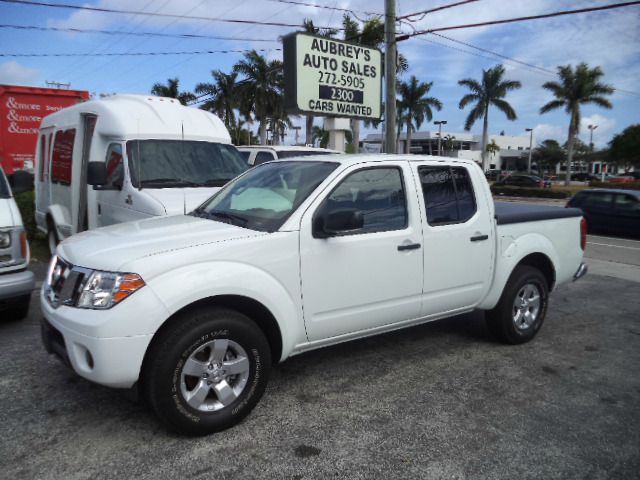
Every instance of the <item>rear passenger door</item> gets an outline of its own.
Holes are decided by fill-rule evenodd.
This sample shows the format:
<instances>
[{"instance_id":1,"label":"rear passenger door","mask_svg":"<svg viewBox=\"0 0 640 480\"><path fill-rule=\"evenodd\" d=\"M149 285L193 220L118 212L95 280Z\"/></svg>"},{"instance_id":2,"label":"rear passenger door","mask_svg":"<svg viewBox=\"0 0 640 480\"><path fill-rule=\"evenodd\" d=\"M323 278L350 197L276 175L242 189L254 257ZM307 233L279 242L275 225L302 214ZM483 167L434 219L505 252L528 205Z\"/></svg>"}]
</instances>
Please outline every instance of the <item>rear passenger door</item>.
<instances>
[{"instance_id":1,"label":"rear passenger door","mask_svg":"<svg viewBox=\"0 0 640 480\"><path fill-rule=\"evenodd\" d=\"M437 162L425 162L414 166L421 207L423 218L423 231L424 281L422 307L422 315L426 316L473 307L485 296L493 275L495 241L493 223L484 188L473 188L483 180L480 170L467 164L447 165Z\"/></svg>"},{"instance_id":2,"label":"rear passenger door","mask_svg":"<svg viewBox=\"0 0 640 480\"><path fill-rule=\"evenodd\" d=\"M634 235L640 235L640 202L634 195L619 193L621 194L616 194L614 202L614 214L616 218L616 230Z\"/></svg>"}]
</instances>

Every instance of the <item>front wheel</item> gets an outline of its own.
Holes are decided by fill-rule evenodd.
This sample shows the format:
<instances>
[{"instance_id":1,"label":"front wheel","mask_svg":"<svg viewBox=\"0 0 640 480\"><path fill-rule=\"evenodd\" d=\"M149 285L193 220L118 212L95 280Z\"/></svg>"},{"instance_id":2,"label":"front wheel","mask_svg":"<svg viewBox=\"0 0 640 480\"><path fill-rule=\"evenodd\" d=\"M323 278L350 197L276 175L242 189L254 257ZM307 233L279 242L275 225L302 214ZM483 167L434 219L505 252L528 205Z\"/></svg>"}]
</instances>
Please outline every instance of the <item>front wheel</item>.
<instances>
[{"instance_id":1,"label":"front wheel","mask_svg":"<svg viewBox=\"0 0 640 480\"><path fill-rule=\"evenodd\" d=\"M487 312L485 316L488 327L492 334L505 343L514 344L524 343L533 339L541 327L545 318L548 304L548 287L546 279L538 269L527 265L519 265L514 270L510 277L499 301L495 308Z\"/></svg>"},{"instance_id":2,"label":"front wheel","mask_svg":"<svg viewBox=\"0 0 640 480\"><path fill-rule=\"evenodd\" d=\"M218 308L204 308L184 314L154 342L144 366L143 383L150 404L163 423L171 430L188 435L204 435L228 428L240 422L255 406L264 392L267 383L271 359L270 349L264 334L254 322L239 312Z\"/></svg>"}]
</instances>

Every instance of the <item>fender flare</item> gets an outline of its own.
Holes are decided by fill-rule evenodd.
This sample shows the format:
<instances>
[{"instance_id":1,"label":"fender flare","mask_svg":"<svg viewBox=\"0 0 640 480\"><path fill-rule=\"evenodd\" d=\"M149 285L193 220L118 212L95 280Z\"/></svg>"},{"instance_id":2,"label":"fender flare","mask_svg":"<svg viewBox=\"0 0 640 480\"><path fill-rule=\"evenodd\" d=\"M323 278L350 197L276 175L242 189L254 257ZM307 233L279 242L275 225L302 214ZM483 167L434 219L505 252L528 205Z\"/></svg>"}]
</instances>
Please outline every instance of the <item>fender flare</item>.
<instances>
[{"instance_id":1,"label":"fender flare","mask_svg":"<svg viewBox=\"0 0 640 480\"><path fill-rule=\"evenodd\" d=\"M494 308L498 302L513 271L525 258L533 254L543 255L549 262L553 268L554 274L557 271L558 259L555 248L548 238L538 233L529 233L515 239L505 236L501 237L498 243L498 251L496 257L496 267L494 276L492 286L487 295L480 303L477 308L487 310ZM550 283L549 290L554 286Z\"/></svg>"},{"instance_id":2,"label":"fender flare","mask_svg":"<svg viewBox=\"0 0 640 480\"><path fill-rule=\"evenodd\" d=\"M296 344L307 341L306 331L303 319L301 301L294 298L299 292L290 293L277 279L264 270L243 263L223 261L211 261L209 262L186 265L169 271L149 280L147 284L161 300L169 313L168 317L154 327L156 332L177 313L189 306L205 300L213 300L217 297L227 296L242 297L259 303L270 312L278 326L282 347L282 352L278 360L282 361L288 357Z\"/></svg>"}]
</instances>

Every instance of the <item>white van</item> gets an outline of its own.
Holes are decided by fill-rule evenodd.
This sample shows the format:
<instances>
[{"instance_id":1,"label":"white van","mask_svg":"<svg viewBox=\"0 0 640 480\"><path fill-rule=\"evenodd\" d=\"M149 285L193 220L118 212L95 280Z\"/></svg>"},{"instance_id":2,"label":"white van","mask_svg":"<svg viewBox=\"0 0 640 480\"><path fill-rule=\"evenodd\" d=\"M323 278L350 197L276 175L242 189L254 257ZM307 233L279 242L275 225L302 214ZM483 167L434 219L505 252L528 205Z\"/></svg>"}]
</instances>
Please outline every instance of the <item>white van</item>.
<instances>
[{"instance_id":1,"label":"white van","mask_svg":"<svg viewBox=\"0 0 640 480\"><path fill-rule=\"evenodd\" d=\"M275 146L269 145L255 145L251 146L239 146L238 149L244 160L250 166L255 166L273 160L284 159L314 155L318 155L339 154L344 152L329 149L314 147L287 145L279 145Z\"/></svg>"},{"instance_id":2,"label":"white van","mask_svg":"<svg viewBox=\"0 0 640 480\"><path fill-rule=\"evenodd\" d=\"M115 95L69 107L44 118L41 125L36 154L36 221L39 229L48 234L50 250L54 251L58 242L78 232L112 224L158 216L186 213L202 203L228 181L247 169L247 165L233 145L228 132L218 117L202 110L183 106L176 99L135 95Z\"/></svg>"},{"instance_id":3,"label":"white van","mask_svg":"<svg viewBox=\"0 0 640 480\"><path fill-rule=\"evenodd\" d=\"M0 168L0 313L0 318L21 319L27 317L31 293L35 286L34 276L33 272L27 270L30 254L27 239L20 212L13 197L2 168Z\"/></svg>"}]
</instances>

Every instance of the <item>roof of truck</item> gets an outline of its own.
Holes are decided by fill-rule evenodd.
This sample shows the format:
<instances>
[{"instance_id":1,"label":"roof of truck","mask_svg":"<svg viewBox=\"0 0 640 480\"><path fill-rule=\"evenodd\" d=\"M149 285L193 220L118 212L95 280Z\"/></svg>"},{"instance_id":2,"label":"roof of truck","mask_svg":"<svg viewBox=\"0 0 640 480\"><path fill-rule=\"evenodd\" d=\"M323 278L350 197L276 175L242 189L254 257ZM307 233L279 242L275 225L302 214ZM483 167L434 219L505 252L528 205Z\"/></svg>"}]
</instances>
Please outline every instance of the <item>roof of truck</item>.
<instances>
[{"instance_id":1,"label":"roof of truck","mask_svg":"<svg viewBox=\"0 0 640 480\"><path fill-rule=\"evenodd\" d=\"M289 145L243 145L237 147L239 151L246 150L272 150L277 152L280 151L292 151L315 152L327 152L339 154L344 152L324 148L316 147L303 146Z\"/></svg>"},{"instance_id":2,"label":"roof of truck","mask_svg":"<svg viewBox=\"0 0 640 480\"><path fill-rule=\"evenodd\" d=\"M427 160L478 166L476 162L472 160L448 157L444 157L425 155L403 154L343 154L321 155L311 155L298 158L294 157L276 160L272 162L301 161L308 161L337 162L345 165L349 165L372 161L403 161L418 162Z\"/></svg>"},{"instance_id":3,"label":"roof of truck","mask_svg":"<svg viewBox=\"0 0 640 480\"><path fill-rule=\"evenodd\" d=\"M78 125L82 114L95 114L99 117L95 127L97 133L111 137L124 139L135 138L158 138L213 141L224 143L231 143L229 133L220 119L211 113L197 108L183 106L177 99L142 95L126 95L119 94L85 102L61 110L45 117L42 121L41 128L52 126L66 129Z\"/></svg>"}]
</instances>

